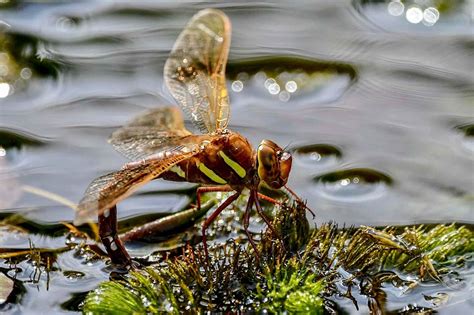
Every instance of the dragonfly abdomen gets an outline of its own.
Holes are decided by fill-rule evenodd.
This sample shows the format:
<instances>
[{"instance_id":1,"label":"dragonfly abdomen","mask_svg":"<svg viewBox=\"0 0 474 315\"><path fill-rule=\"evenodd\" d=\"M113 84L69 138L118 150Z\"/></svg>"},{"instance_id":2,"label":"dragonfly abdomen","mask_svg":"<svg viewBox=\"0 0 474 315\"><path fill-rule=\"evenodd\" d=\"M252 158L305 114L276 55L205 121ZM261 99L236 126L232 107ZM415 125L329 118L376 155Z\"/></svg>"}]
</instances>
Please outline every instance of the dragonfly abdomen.
<instances>
[{"instance_id":1,"label":"dragonfly abdomen","mask_svg":"<svg viewBox=\"0 0 474 315\"><path fill-rule=\"evenodd\" d=\"M164 179L175 181L184 181L196 183L215 185L223 185L228 184L234 186L245 186L248 182L251 175L255 167L254 156L253 151L248 141L238 133L230 133L228 134L218 135L212 138L208 142L203 144L205 147L201 152L192 157L173 166L159 177Z\"/></svg>"}]
</instances>

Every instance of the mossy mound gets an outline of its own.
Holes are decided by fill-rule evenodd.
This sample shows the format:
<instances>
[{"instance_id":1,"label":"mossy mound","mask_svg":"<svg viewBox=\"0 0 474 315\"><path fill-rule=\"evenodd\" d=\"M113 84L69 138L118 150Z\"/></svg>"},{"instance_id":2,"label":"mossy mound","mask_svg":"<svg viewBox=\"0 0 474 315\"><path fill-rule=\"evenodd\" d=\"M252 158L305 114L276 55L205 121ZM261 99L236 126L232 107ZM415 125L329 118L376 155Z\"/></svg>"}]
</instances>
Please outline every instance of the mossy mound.
<instances>
[{"instance_id":1,"label":"mossy mound","mask_svg":"<svg viewBox=\"0 0 474 315\"><path fill-rule=\"evenodd\" d=\"M358 308L354 293L366 296L370 311L384 311L386 296L382 288L384 283L398 285L406 291L424 282L443 283L443 278L451 269L463 267L472 257L474 246L474 234L467 226L447 225L375 228L365 227L342 229L331 223L310 230L303 204L296 203L278 210L272 225L278 236L269 229L262 234L257 255L248 244L233 240L212 249L208 260L200 247L187 246L181 254L168 259L157 265L134 271L120 279L102 283L97 289L89 293L84 303L83 312L89 314L173 313L232 312L252 312L318 314L335 307L334 297L350 299ZM410 282L405 276L410 275Z\"/></svg>"}]
</instances>

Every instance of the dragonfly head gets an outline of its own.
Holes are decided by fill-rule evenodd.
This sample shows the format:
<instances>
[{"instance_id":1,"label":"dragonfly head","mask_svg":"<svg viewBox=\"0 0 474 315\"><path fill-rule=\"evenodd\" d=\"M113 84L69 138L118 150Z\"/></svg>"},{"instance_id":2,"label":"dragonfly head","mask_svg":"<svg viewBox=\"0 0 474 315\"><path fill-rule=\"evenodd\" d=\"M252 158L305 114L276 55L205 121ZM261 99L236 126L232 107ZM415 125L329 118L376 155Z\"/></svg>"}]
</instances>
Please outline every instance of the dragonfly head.
<instances>
[{"instance_id":1,"label":"dragonfly head","mask_svg":"<svg viewBox=\"0 0 474 315\"><path fill-rule=\"evenodd\" d=\"M262 180L272 188L278 189L285 185L287 182L291 168L292 162L292 157L290 153L285 151L275 143L269 140L263 140L258 147L257 152L257 169L260 180Z\"/></svg>"}]
</instances>

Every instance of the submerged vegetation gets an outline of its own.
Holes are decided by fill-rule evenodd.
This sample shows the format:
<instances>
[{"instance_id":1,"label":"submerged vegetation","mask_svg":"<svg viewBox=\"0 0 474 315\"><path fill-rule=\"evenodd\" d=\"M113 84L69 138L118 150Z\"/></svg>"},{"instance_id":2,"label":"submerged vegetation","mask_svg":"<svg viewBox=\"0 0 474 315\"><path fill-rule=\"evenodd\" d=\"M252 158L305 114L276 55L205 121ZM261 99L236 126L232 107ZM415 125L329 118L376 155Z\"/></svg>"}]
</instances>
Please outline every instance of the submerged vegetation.
<instances>
[{"instance_id":1,"label":"submerged vegetation","mask_svg":"<svg viewBox=\"0 0 474 315\"><path fill-rule=\"evenodd\" d=\"M272 313L305 313L316 314L338 308L335 299L351 301L357 309L360 300L353 296L365 296L368 308L373 312L384 311L387 298L385 286L394 286L403 295L426 283L442 285L447 284L455 269L467 267L471 263L474 250L474 233L466 227L457 225L413 226L401 228L389 227L378 229L369 227L341 228L331 223L310 229L304 205L296 203L279 207L273 223L277 236L269 228L262 234L257 254L240 240L230 240L212 249L208 262L200 246L186 246L181 253L176 253L160 263L136 270L127 275L103 283L86 297L83 307L85 313L101 313L106 312L118 314L141 313L200 313L204 311L234 312L261 311Z\"/></svg>"}]
</instances>

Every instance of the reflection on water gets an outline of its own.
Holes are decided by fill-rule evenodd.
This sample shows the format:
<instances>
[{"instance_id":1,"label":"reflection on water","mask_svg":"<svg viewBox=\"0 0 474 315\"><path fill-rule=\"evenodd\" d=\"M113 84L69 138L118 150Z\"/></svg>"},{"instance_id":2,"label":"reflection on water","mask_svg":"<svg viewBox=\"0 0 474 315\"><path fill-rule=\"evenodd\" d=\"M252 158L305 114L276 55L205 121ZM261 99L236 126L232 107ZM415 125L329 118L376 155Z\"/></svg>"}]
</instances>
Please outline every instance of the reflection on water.
<instances>
[{"instance_id":1,"label":"reflection on water","mask_svg":"<svg viewBox=\"0 0 474 315\"><path fill-rule=\"evenodd\" d=\"M474 144L472 134L472 50L472 14L469 1L361 1L327 1L295 3L219 5L233 21L233 34L228 72L228 86L232 104L230 127L246 135L254 145L266 137L291 148L295 158L289 185L317 212L316 222L336 221L341 224L403 224L441 222L472 222ZM136 114L146 109L172 103L168 93L163 88L163 64L176 37L189 17L203 6L152 2L111 3L101 2L22 3L18 1L0 1L0 210L2 219L12 213L25 215L28 229L48 236L0 233L1 247L28 247L28 237L38 246L64 246L64 238L50 235L62 227L59 222L72 220L74 211L53 201L21 190L26 184L55 193L77 202L93 178L120 168L124 161L106 142L109 135ZM70 251L59 254L54 265L58 270L47 292L43 283L26 282L22 311L33 312L40 306L62 313L79 296L107 277L102 262L84 258L81 253ZM190 184L156 181L121 205L120 218L133 220L180 210L190 202ZM17 278L27 281L33 269L30 261L19 264ZM400 304L390 304L395 297L389 296L388 309L394 310ZM414 304L431 306L426 300L413 300Z\"/></svg>"}]
</instances>

